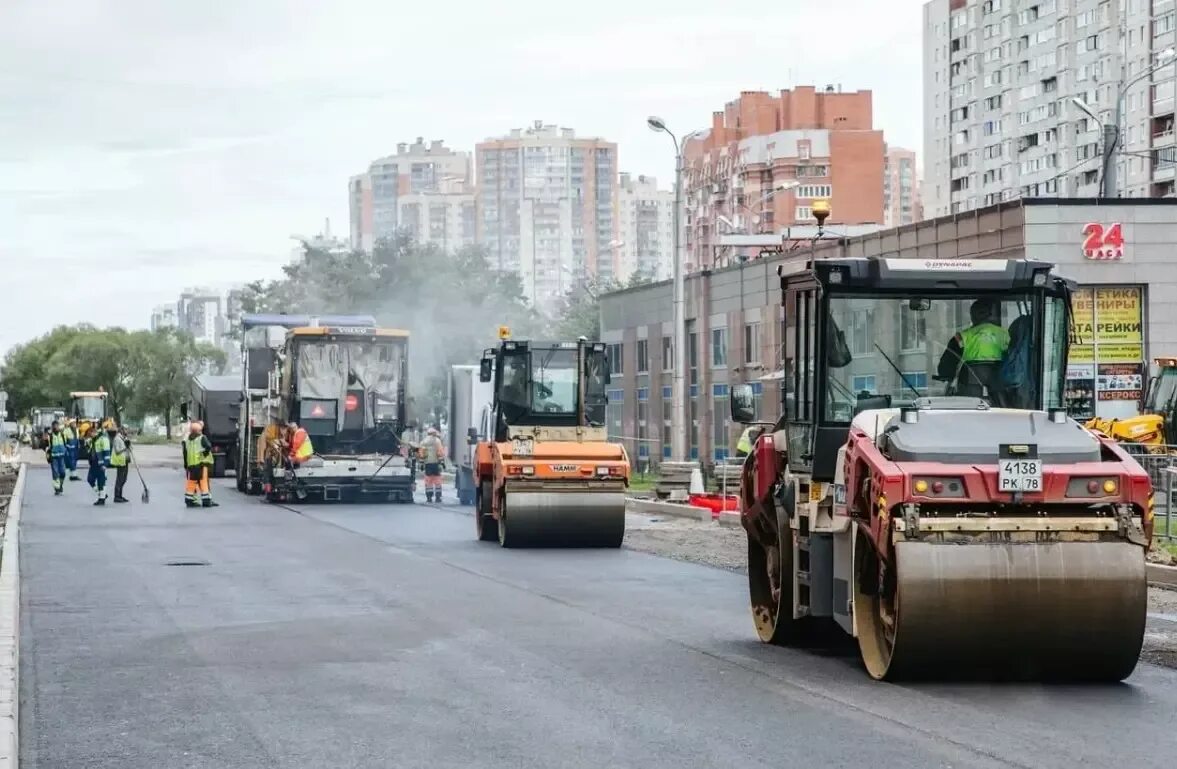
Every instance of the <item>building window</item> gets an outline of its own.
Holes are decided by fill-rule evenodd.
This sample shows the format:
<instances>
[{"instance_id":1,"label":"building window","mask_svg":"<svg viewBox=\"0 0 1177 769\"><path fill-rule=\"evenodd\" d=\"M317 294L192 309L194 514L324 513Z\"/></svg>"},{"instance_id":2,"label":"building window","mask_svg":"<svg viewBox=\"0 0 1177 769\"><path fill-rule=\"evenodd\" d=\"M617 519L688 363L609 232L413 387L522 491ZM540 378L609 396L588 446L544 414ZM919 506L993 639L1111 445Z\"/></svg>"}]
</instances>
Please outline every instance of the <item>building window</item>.
<instances>
[{"instance_id":1,"label":"building window","mask_svg":"<svg viewBox=\"0 0 1177 769\"><path fill-rule=\"evenodd\" d=\"M607 345L607 355L609 362L611 375L616 376L622 375L623 371L623 343L616 343Z\"/></svg>"},{"instance_id":2,"label":"building window","mask_svg":"<svg viewBox=\"0 0 1177 769\"><path fill-rule=\"evenodd\" d=\"M664 372L673 370L674 366L673 343L673 337L665 336L662 339L662 369Z\"/></svg>"},{"instance_id":3,"label":"building window","mask_svg":"<svg viewBox=\"0 0 1177 769\"><path fill-rule=\"evenodd\" d=\"M727 328L717 328L711 330L711 362L713 368L719 368L726 367L727 363Z\"/></svg>"},{"instance_id":4,"label":"building window","mask_svg":"<svg viewBox=\"0 0 1177 769\"><path fill-rule=\"evenodd\" d=\"M760 325L758 322L745 324L744 331L744 364L755 364L760 362Z\"/></svg>"},{"instance_id":5,"label":"building window","mask_svg":"<svg viewBox=\"0 0 1177 769\"><path fill-rule=\"evenodd\" d=\"M607 425L607 433L610 440L618 440L629 437L624 434L623 420L624 408L624 389L609 389L607 393L606 417Z\"/></svg>"},{"instance_id":6,"label":"building window","mask_svg":"<svg viewBox=\"0 0 1177 769\"><path fill-rule=\"evenodd\" d=\"M648 400L649 388L638 388L637 393L637 455L640 461L639 470L645 471L650 455L650 428L648 422L649 405Z\"/></svg>"},{"instance_id":7,"label":"building window","mask_svg":"<svg viewBox=\"0 0 1177 769\"><path fill-rule=\"evenodd\" d=\"M799 221L805 221L812 218L811 209L809 206L797 206L795 210L795 219Z\"/></svg>"},{"instance_id":8,"label":"building window","mask_svg":"<svg viewBox=\"0 0 1177 769\"><path fill-rule=\"evenodd\" d=\"M691 331L688 335L688 354L689 384L695 386L698 382L698 334Z\"/></svg>"},{"instance_id":9,"label":"building window","mask_svg":"<svg viewBox=\"0 0 1177 769\"><path fill-rule=\"evenodd\" d=\"M648 340L644 339L637 340L637 349L636 372L642 374L648 372Z\"/></svg>"},{"instance_id":10,"label":"building window","mask_svg":"<svg viewBox=\"0 0 1177 769\"><path fill-rule=\"evenodd\" d=\"M671 386L663 386L661 403L662 405L662 422L663 424L661 434L663 442L662 456L669 459L671 455L672 415L673 403Z\"/></svg>"},{"instance_id":11,"label":"building window","mask_svg":"<svg viewBox=\"0 0 1177 769\"><path fill-rule=\"evenodd\" d=\"M691 398L689 402L689 423L688 427L689 437L689 458L693 460L697 460L699 456L699 435L698 412L698 398Z\"/></svg>"},{"instance_id":12,"label":"building window","mask_svg":"<svg viewBox=\"0 0 1177 769\"><path fill-rule=\"evenodd\" d=\"M922 395L927 395L928 391L928 377L926 371L904 371L902 379L903 390L910 394L910 390L906 390L908 386L912 387ZM895 393L896 397L902 398L904 393Z\"/></svg>"},{"instance_id":13,"label":"building window","mask_svg":"<svg viewBox=\"0 0 1177 769\"><path fill-rule=\"evenodd\" d=\"M926 343L926 313L913 310L905 304L900 304L901 337L901 350L906 351L919 351L925 349Z\"/></svg>"},{"instance_id":14,"label":"building window","mask_svg":"<svg viewBox=\"0 0 1177 769\"><path fill-rule=\"evenodd\" d=\"M874 352L872 335L873 329L873 311L868 309L862 309L853 311L848 334L852 353L856 355L868 355Z\"/></svg>"},{"instance_id":15,"label":"building window","mask_svg":"<svg viewBox=\"0 0 1177 769\"><path fill-rule=\"evenodd\" d=\"M819 184L815 185L802 185L797 188L796 197L801 198L811 198L828 197L832 196L832 186L827 184Z\"/></svg>"},{"instance_id":16,"label":"building window","mask_svg":"<svg viewBox=\"0 0 1177 769\"><path fill-rule=\"evenodd\" d=\"M713 398L712 413L713 417L712 448L713 460L723 460L728 456L730 437L730 422L728 404L729 386L725 384L715 384L713 388Z\"/></svg>"},{"instance_id":17,"label":"building window","mask_svg":"<svg viewBox=\"0 0 1177 769\"><path fill-rule=\"evenodd\" d=\"M852 377L852 389L856 394L864 392L873 393L876 391L876 379L875 375L863 375Z\"/></svg>"}]
</instances>

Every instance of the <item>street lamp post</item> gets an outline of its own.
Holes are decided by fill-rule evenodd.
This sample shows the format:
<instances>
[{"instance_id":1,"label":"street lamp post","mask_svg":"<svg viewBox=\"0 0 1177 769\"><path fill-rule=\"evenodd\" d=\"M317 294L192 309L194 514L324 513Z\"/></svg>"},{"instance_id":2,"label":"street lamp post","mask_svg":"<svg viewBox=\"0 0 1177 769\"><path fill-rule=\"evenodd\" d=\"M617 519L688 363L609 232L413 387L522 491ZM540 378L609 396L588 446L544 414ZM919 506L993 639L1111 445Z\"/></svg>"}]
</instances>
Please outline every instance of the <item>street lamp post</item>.
<instances>
[{"instance_id":1,"label":"street lamp post","mask_svg":"<svg viewBox=\"0 0 1177 769\"><path fill-rule=\"evenodd\" d=\"M675 360L673 369L671 450L673 459L677 461L686 461L688 457L687 446L687 423L685 381L687 361L685 322L685 263L682 240L682 189L683 163L682 148L678 139L661 118L652 115L646 122L652 130L666 133L672 140L675 151L675 198L673 216L673 249L674 253L673 270L673 352Z\"/></svg>"},{"instance_id":2,"label":"street lamp post","mask_svg":"<svg viewBox=\"0 0 1177 769\"><path fill-rule=\"evenodd\" d=\"M1126 96L1131 87L1149 77L1159 69L1167 65L1174 56L1175 52L1173 48L1169 48L1157 55L1157 62L1146 69L1139 75L1122 86L1117 94L1116 107L1112 123L1105 124L1085 101L1078 97L1071 98L1072 103L1096 122L1102 128L1103 150L1102 155L1099 197L1119 196L1117 175L1118 171L1115 158L1120 142L1120 128L1123 118L1123 109Z\"/></svg>"}]
</instances>

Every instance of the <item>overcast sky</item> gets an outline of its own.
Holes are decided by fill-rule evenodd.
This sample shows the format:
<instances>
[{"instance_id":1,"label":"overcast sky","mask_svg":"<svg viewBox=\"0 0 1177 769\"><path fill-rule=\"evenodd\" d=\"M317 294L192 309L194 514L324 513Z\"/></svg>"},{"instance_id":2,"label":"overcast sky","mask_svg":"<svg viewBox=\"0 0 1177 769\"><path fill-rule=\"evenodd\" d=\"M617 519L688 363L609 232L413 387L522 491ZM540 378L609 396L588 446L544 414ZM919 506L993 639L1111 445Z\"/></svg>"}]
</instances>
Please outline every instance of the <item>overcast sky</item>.
<instances>
[{"instance_id":1,"label":"overcast sky","mask_svg":"<svg viewBox=\"0 0 1177 769\"><path fill-rule=\"evenodd\" d=\"M0 16L0 353L63 322L146 327L152 306L171 301L190 284L221 287L275 275L291 255L291 233L316 234L328 216L339 235L347 235L346 180L373 159L420 135L461 149L539 119L618 142L621 169L670 179L673 163L669 140L644 126L647 114L660 114L679 133L709 125L710 114L743 90L773 90L802 83L873 89L875 122L890 143L921 150L921 0L831 0L823 2L744 0L600 0L572 5L526 0L404 3L385 0L232 0L1 0Z\"/></svg>"}]
</instances>

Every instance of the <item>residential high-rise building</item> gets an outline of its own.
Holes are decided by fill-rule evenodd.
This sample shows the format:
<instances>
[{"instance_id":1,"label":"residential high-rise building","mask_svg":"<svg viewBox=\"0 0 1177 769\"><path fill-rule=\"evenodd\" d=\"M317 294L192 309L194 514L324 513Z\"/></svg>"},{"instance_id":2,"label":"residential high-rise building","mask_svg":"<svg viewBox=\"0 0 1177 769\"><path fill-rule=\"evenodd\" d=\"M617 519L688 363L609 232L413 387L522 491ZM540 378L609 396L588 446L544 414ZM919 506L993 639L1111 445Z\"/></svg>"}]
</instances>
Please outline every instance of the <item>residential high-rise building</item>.
<instances>
[{"instance_id":1,"label":"residential high-rise building","mask_svg":"<svg viewBox=\"0 0 1177 769\"><path fill-rule=\"evenodd\" d=\"M420 243L437 245L447 250L475 244L476 240L476 202L473 188L466 179L443 179L436 190L411 193L399 197L398 204L398 219L400 228Z\"/></svg>"},{"instance_id":2,"label":"residential high-rise building","mask_svg":"<svg viewBox=\"0 0 1177 769\"><path fill-rule=\"evenodd\" d=\"M832 84L823 90L805 86L773 93L747 91L713 115L710 130L697 133L685 141L684 157L685 231L688 268L697 269L714 264L721 251L720 237L732 233L753 234L782 232L792 224L812 224L812 201L828 198L832 212L828 224L881 224L884 217L883 190L884 150L883 134L872 126L872 95L870 91L843 92Z\"/></svg>"},{"instance_id":3,"label":"residential high-rise building","mask_svg":"<svg viewBox=\"0 0 1177 769\"><path fill-rule=\"evenodd\" d=\"M884 226L889 228L912 223L923 219L916 156L914 151L888 145L885 157L884 178Z\"/></svg>"},{"instance_id":4,"label":"residential high-rise building","mask_svg":"<svg viewBox=\"0 0 1177 769\"><path fill-rule=\"evenodd\" d=\"M350 237L353 248L370 250L377 240L393 235L400 227L407 227L421 242L436 242L443 245L473 241L473 201L470 155L447 148L441 140L426 142L420 136L415 142L398 144L396 154L372 161L367 172L352 177L349 182Z\"/></svg>"},{"instance_id":5,"label":"residential high-rise building","mask_svg":"<svg viewBox=\"0 0 1177 769\"><path fill-rule=\"evenodd\" d=\"M212 344L217 344L223 331L222 306L222 298L219 293L206 288L190 288L181 293L176 309L178 327L189 332L197 341Z\"/></svg>"},{"instance_id":6,"label":"residential high-rise building","mask_svg":"<svg viewBox=\"0 0 1177 769\"><path fill-rule=\"evenodd\" d=\"M174 328L178 327L177 308L178 307L174 304L156 306L152 312L150 324L150 330L157 331L166 328Z\"/></svg>"},{"instance_id":7,"label":"residential high-rise building","mask_svg":"<svg viewBox=\"0 0 1177 769\"><path fill-rule=\"evenodd\" d=\"M530 128L513 130L508 136L486 140L476 146L478 182L478 239L489 251L490 261L500 269L516 271L522 276L526 297L538 306L551 308L581 275L606 280L617 278L619 271L618 162L616 145L598 138L577 137L572 129L535 122Z\"/></svg>"},{"instance_id":8,"label":"residential high-rise building","mask_svg":"<svg viewBox=\"0 0 1177 769\"><path fill-rule=\"evenodd\" d=\"M1101 177L1102 124L1113 124L1118 102L1123 106L1120 149L1117 153L1118 189L1106 191L1109 196L1172 196L1177 159L1174 141L1174 63L1171 59L1177 39L1177 10L1172 0L1036 0L932 0L924 6L924 204L929 217L970 210L1017 196L1097 196Z\"/></svg>"},{"instance_id":9,"label":"residential high-rise building","mask_svg":"<svg viewBox=\"0 0 1177 769\"><path fill-rule=\"evenodd\" d=\"M619 270L617 274L619 282L625 282L635 273L654 280L671 278L673 262L673 218L674 190L660 190L654 177L621 173L619 183L619 203L620 245L616 246Z\"/></svg>"}]
</instances>

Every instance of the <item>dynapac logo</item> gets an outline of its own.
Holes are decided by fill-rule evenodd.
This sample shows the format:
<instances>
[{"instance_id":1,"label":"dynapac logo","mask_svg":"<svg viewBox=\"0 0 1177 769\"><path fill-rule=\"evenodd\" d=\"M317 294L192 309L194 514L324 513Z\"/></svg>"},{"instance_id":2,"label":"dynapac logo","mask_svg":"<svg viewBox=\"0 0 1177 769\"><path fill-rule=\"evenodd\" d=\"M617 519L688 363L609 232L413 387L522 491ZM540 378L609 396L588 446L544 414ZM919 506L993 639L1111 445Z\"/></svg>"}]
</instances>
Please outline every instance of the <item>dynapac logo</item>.
<instances>
[{"instance_id":1,"label":"dynapac logo","mask_svg":"<svg viewBox=\"0 0 1177 769\"><path fill-rule=\"evenodd\" d=\"M556 465L551 465L551 469L555 472L573 472L577 470L578 466L574 464L554 464Z\"/></svg>"}]
</instances>

